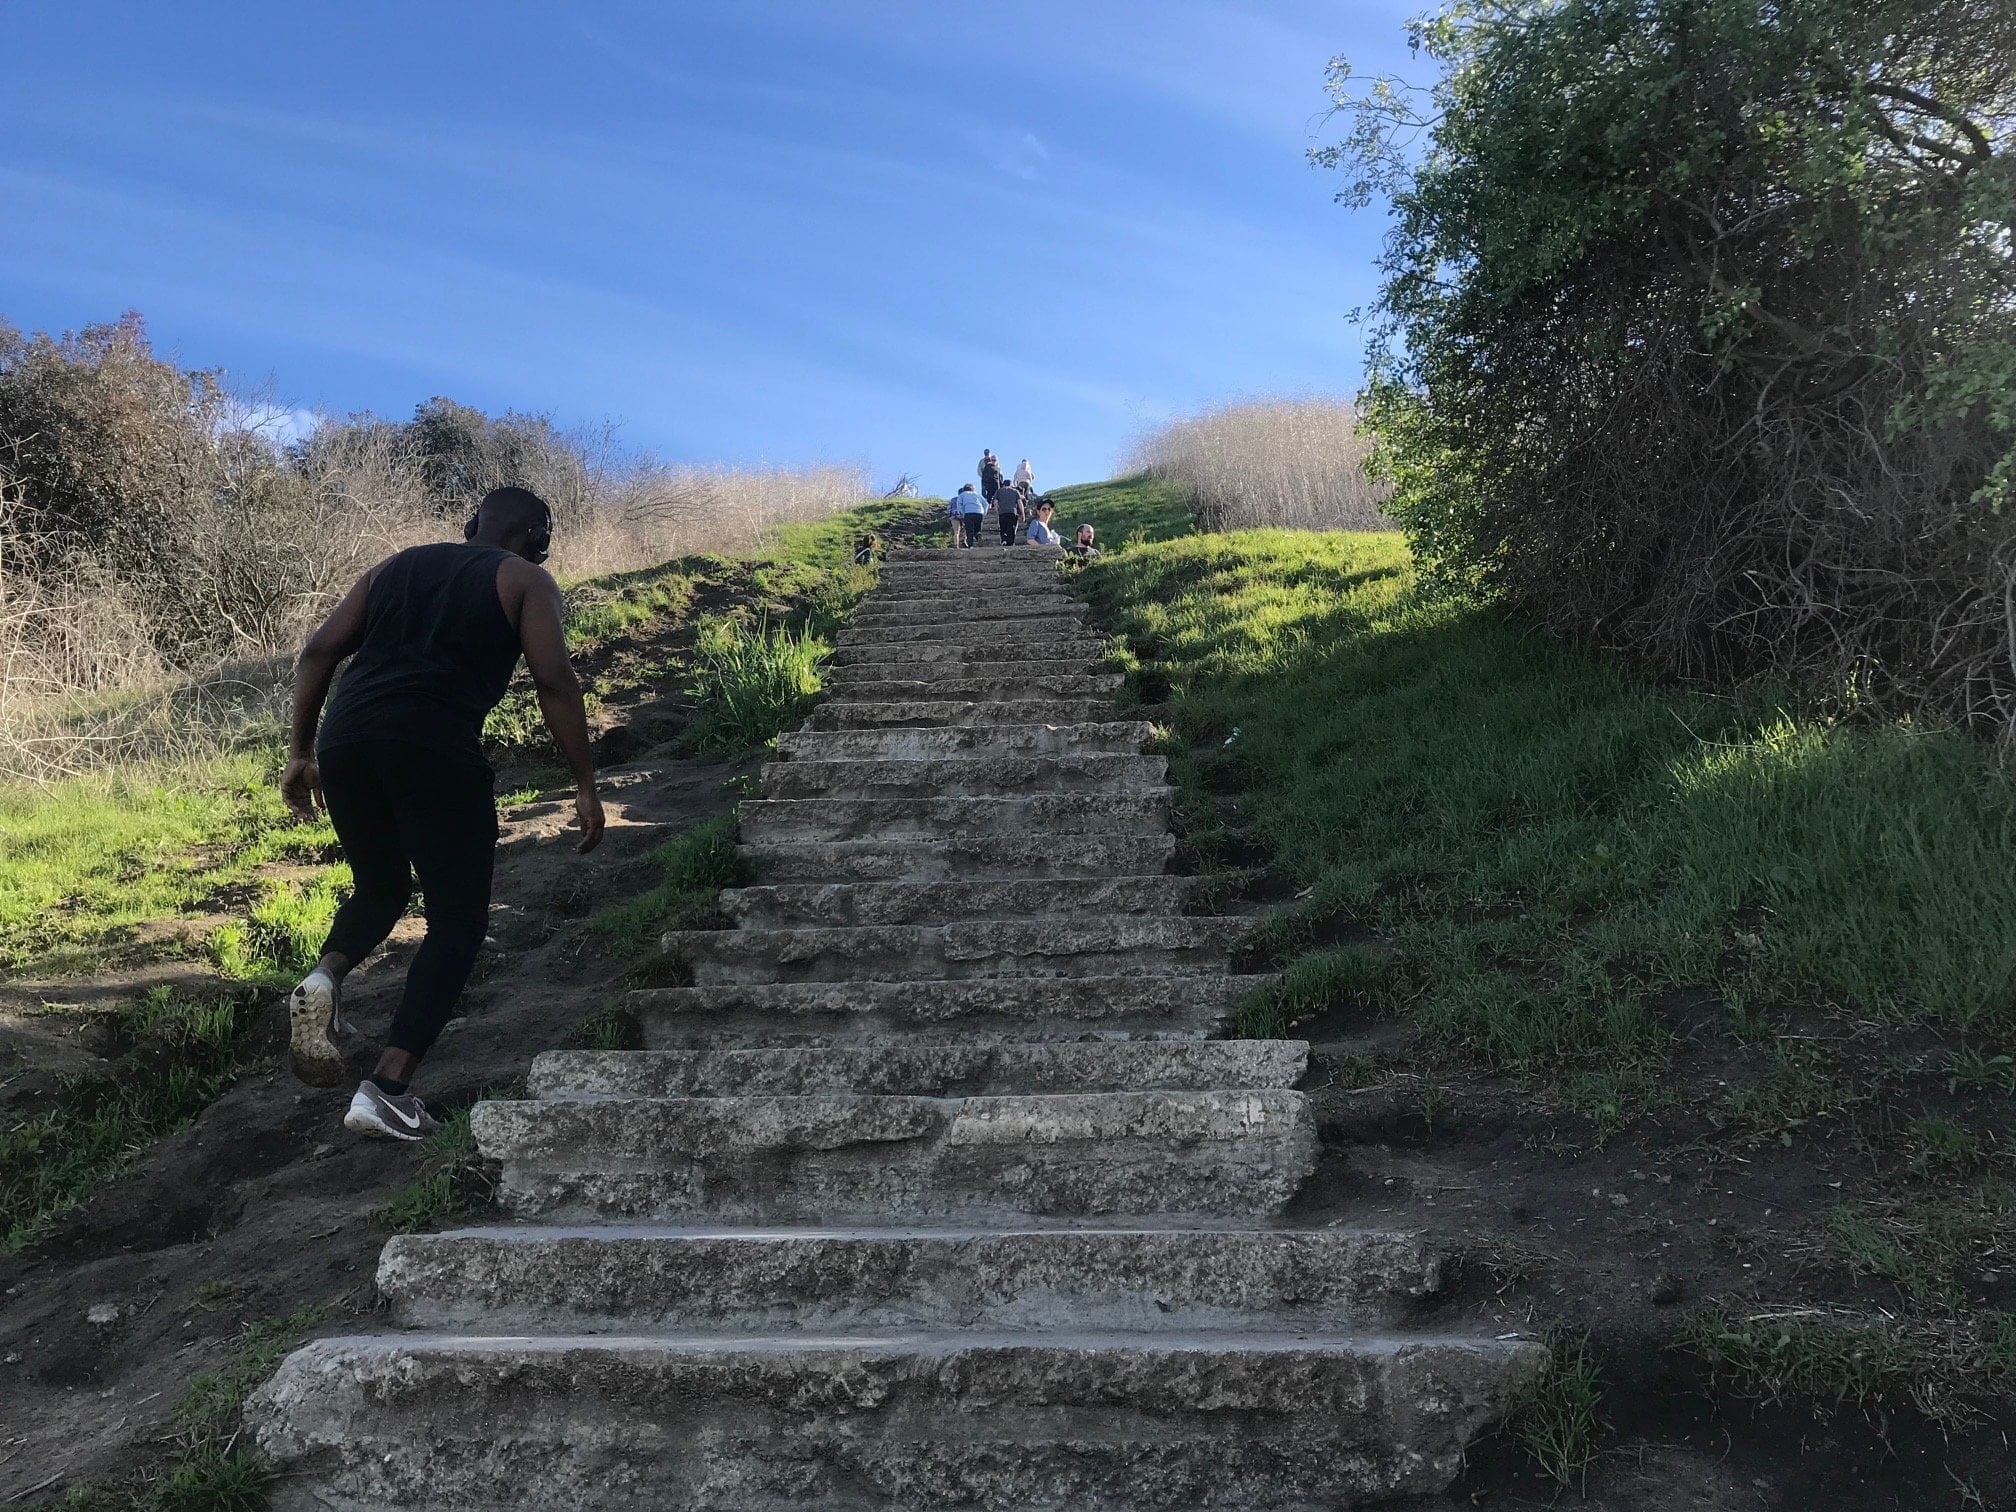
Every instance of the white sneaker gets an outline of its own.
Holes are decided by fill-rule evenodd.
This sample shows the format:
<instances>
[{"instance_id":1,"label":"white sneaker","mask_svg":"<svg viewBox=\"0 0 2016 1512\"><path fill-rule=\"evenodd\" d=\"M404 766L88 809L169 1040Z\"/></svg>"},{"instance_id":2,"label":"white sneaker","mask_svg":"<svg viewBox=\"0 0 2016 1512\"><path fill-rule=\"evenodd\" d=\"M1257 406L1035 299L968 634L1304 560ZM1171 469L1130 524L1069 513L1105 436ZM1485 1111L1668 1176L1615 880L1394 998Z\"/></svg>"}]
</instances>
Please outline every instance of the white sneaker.
<instances>
[{"instance_id":1,"label":"white sneaker","mask_svg":"<svg viewBox=\"0 0 2016 1512\"><path fill-rule=\"evenodd\" d=\"M411 1093L395 1095L386 1093L367 1079L356 1090L344 1119L345 1128L356 1133L411 1142L420 1140L441 1127L418 1096Z\"/></svg>"},{"instance_id":2,"label":"white sneaker","mask_svg":"<svg viewBox=\"0 0 2016 1512\"><path fill-rule=\"evenodd\" d=\"M340 994L336 983L325 970L314 970L293 989L289 999L291 1067L298 1080L315 1087L339 1087L347 1076L344 1059L338 1045Z\"/></svg>"}]
</instances>

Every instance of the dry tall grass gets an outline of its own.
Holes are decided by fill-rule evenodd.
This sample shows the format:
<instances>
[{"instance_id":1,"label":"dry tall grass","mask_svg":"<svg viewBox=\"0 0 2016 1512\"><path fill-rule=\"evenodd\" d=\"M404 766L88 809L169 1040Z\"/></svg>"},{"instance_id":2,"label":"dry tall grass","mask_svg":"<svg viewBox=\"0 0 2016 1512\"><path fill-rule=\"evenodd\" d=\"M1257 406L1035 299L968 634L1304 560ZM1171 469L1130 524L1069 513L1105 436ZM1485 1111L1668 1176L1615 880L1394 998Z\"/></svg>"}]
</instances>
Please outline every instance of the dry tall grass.
<instances>
[{"instance_id":1,"label":"dry tall grass","mask_svg":"<svg viewBox=\"0 0 2016 1512\"><path fill-rule=\"evenodd\" d=\"M1202 528L1212 530L1269 527L1345 530L1391 529L1379 508L1390 490L1367 477L1364 465L1373 443L1359 434L1356 408L1346 400L1302 398L1231 403L1173 423L1137 439L1130 452L1128 467L1185 489Z\"/></svg>"}]
</instances>

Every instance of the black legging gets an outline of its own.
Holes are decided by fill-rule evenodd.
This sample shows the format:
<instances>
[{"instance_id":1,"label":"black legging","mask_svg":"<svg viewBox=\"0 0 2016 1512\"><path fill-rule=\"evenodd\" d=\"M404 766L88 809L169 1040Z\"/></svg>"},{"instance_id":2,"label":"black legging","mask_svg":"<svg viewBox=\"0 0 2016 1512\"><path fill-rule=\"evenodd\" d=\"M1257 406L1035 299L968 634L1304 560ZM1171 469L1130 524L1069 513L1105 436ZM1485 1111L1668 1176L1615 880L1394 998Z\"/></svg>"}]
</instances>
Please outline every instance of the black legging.
<instances>
[{"instance_id":1,"label":"black legging","mask_svg":"<svg viewBox=\"0 0 2016 1512\"><path fill-rule=\"evenodd\" d=\"M1018 519L1016 513L1002 512L997 515L1001 542L1003 546L1013 545Z\"/></svg>"},{"instance_id":2,"label":"black legging","mask_svg":"<svg viewBox=\"0 0 2016 1512\"><path fill-rule=\"evenodd\" d=\"M491 771L481 758L446 755L406 741L376 740L343 744L318 755L325 803L355 879L352 895L338 908L323 954L339 953L356 965L383 941L407 907L416 873L425 903L426 934L408 969L402 997L388 1033L387 1046L420 1057L433 1045L465 986L486 931L498 828Z\"/></svg>"}]
</instances>

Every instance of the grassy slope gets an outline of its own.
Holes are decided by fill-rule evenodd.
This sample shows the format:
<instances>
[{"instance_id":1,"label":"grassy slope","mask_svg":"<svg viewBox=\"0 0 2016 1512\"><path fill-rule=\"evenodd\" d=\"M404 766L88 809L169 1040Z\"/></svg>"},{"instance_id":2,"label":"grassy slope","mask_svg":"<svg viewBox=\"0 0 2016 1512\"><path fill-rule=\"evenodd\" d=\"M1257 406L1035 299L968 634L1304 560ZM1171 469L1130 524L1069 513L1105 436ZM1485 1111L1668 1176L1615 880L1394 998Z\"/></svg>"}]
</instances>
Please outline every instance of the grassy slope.
<instances>
[{"instance_id":1,"label":"grassy slope","mask_svg":"<svg viewBox=\"0 0 2016 1512\"><path fill-rule=\"evenodd\" d=\"M2009 783L1963 738L1896 726L1863 728L1644 685L1617 667L1549 644L1474 608L1419 602L1399 537L1268 531L1193 536L1173 500L1137 480L1070 491L1076 512L1129 519L1150 539L1086 574L1086 589L1136 664L1136 687L1168 727L1188 847L1206 870L1259 869L1257 894L1286 898L1259 950L1287 965L1281 989L1248 1004L1248 1031L1380 1020L1412 1026L1411 1074L1484 1073L1567 1149L1694 1140L1734 1161L1809 1160L1838 1201L1798 1219L1802 1261L1771 1267L1761 1285L1859 1298L1907 1320L1889 1343L1843 1350L1829 1326L1699 1323L1691 1342L1749 1391L1789 1386L1865 1399L2005 1392L2016 1364L2010 1313L1975 1309L2013 1260L2004 1135L2016 1081L2006 1054L2016 1023L2016 812Z\"/></svg>"}]
</instances>

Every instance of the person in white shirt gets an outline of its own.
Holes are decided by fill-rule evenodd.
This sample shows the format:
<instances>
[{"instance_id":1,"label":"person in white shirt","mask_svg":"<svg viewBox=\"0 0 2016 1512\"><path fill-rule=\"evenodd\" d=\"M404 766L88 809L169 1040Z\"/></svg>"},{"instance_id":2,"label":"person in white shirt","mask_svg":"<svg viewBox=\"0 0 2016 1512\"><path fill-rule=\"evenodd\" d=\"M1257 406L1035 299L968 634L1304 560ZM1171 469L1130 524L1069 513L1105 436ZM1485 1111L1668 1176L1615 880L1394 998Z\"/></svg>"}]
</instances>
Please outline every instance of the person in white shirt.
<instances>
[{"instance_id":1,"label":"person in white shirt","mask_svg":"<svg viewBox=\"0 0 2016 1512\"><path fill-rule=\"evenodd\" d=\"M1033 472L1029 460L1025 457L1020 462L1013 476L1013 480L1022 490L1026 496L1033 492Z\"/></svg>"},{"instance_id":2,"label":"person in white shirt","mask_svg":"<svg viewBox=\"0 0 2016 1512\"><path fill-rule=\"evenodd\" d=\"M1046 501L1038 505L1035 516L1027 527L1027 544L1034 546L1062 546L1062 539L1051 526L1050 522L1054 514L1054 506Z\"/></svg>"}]
</instances>

